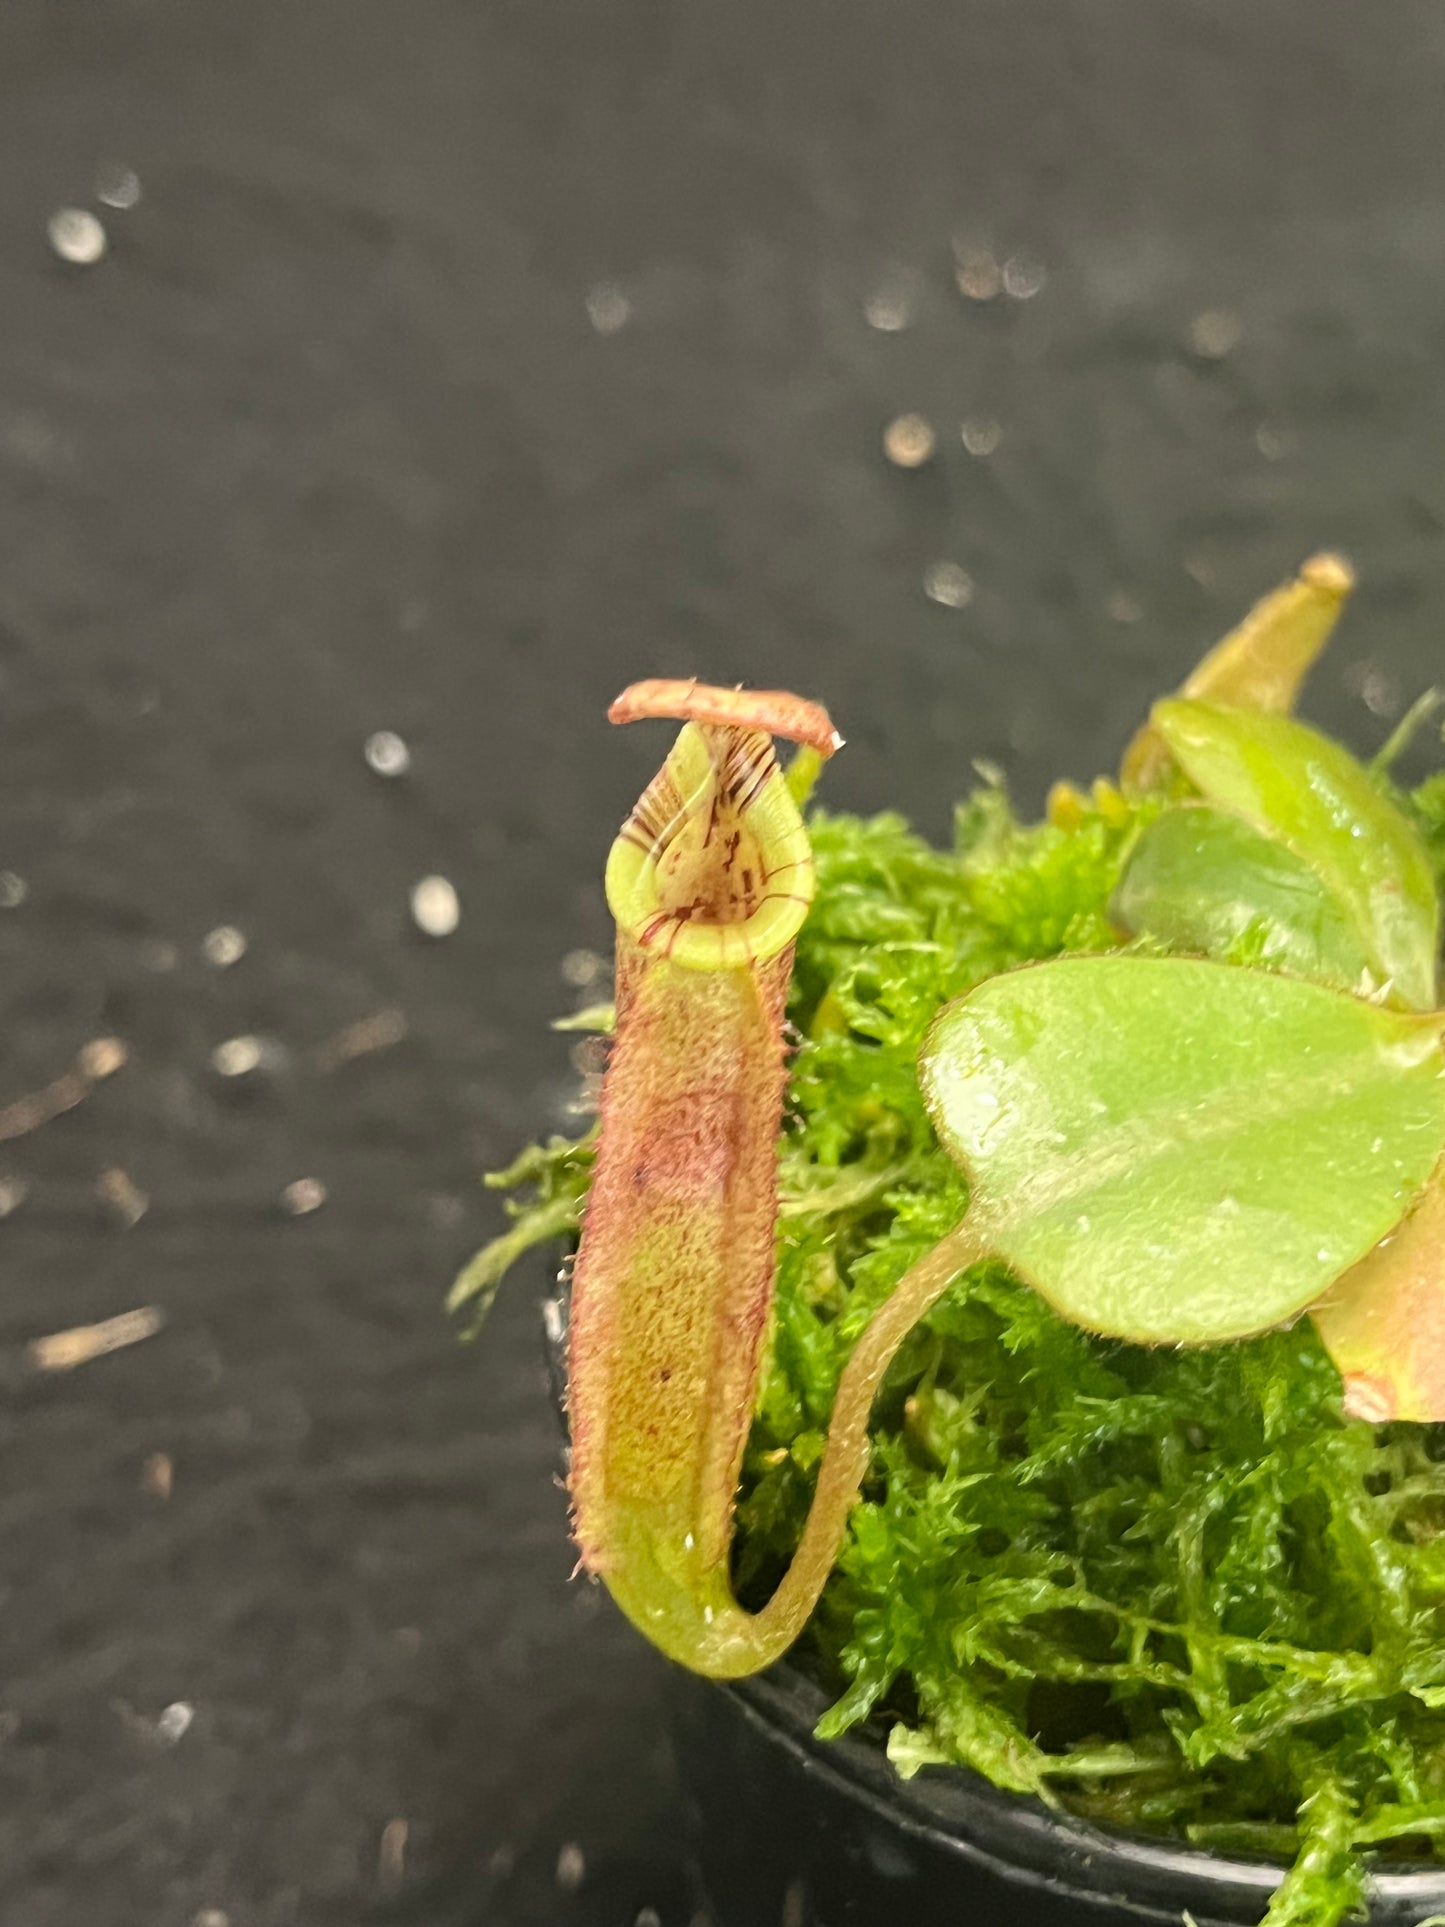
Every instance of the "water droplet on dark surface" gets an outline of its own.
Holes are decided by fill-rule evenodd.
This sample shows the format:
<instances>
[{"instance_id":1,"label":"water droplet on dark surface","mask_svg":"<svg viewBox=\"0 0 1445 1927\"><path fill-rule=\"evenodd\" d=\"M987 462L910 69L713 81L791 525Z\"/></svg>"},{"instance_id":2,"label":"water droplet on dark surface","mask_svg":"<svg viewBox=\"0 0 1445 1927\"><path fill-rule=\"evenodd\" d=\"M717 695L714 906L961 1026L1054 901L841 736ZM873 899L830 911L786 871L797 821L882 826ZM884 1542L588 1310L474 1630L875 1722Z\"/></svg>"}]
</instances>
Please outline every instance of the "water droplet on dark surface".
<instances>
[{"instance_id":1,"label":"water droplet on dark surface","mask_svg":"<svg viewBox=\"0 0 1445 1927\"><path fill-rule=\"evenodd\" d=\"M211 1059L213 1067L219 1075L228 1079L246 1076L258 1068L263 1061L264 1049L261 1039L251 1034L245 1034L225 1040L214 1048Z\"/></svg>"},{"instance_id":2,"label":"water droplet on dark surface","mask_svg":"<svg viewBox=\"0 0 1445 1927\"><path fill-rule=\"evenodd\" d=\"M586 988L597 982L607 970L607 960L598 953L588 948L578 948L567 952L562 959L560 970L564 981L577 988Z\"/></svg>"},{"instance_id":3,"label":"water droplet on dark surface","mask_svg":"<svg viewBox=\"0 0 1445 1927\"><path fill-rule=\"evenodd\" d=\"M194 1707L186 1701L177 1701L168 1705L158 1716L155 1723L155 1737L164 1745L176 1745L189 1729L194 1719Z\"/></svg>"},{"instance_id":4,"label":"water droplet on dark surface","mask_svg":"<svg viewBox=\"0 0 1445 1927\"><path fill-rule=\"evenodd\" d=\"M1047 281L1047 270L1043 263L1031 255L1019 253L1009 258L1003 269L1002 280L1005 293L1015 300L1028 301L1041 292Z\"/></svg>"},{"instance_id":5,"label":"water droplet on dark surface","mask_svg":"<svg viewBox=\"0 0 1445 1927\"><path fill-rule=\"evenodd\" d=\"M1237 346L1243 335L1243 326L1239 316L1232 311L1224 309L1210 309L1198 315L1191 325L1189 337L1191 348L1196 355L1205 360L1222 360Z\"/></svg>"},{"instance_id":6,"label":"water droplet on dark surface","mask_svg":"<svg viewBox=\"0 0 1445 1927\"><path fill-rule=\"evenodd\" d=\"M1272 461L1282 460L1292 453L1296 442L1295 433L1282 424L1266 421L1259 425L1255 434L1255 442L1259 453L1266 459Z\"/></svg>"},{"instance_id":7,"label":"water droplet on dark surface","mask_svg":"<svg viewBox=\"0 0 1445 1927\"><path fill-rule=\"evenodd\" d=\"M895 418L886 428L883 440L884 451L889 461L901 468L916 469L926 464L935 453L936 435L931 423L920 413L908 413Z\"/></svg>"},{"instance_id":8,"label":"water droplet on dark surface","mask_svg":"<svg viewBox=\"0 0 1445 1927\"><path fill-rule=\"evenodd\" d=\"M448 879L439 875L432 875L420 880L414 887L411 898L412 917L416 925L424 934L435 939L445 938L457 930L460 919L460 904L456 890Z\"/></svg>"},{"instance_id":9,"label":"water droplet on dark surface","mask_svg":"<svg viewBox=\"0 0 1445 1927\"><path fill-rule=\"evenodd\" d=\"M943 606L956 609L964 608L974 599L974 580L959 564L949 561L940 561L929 566L924 575L924 590L929 599Z\"/></svg>"},{"instance_id":10,"label":"water droplet on dark surface","mask_svg":"<svg viewBox=\"0 0 1445 1927\"><path fill-rule=\"evenodd\" d=\"M914 319L915 303L913 289L900 278L883 283L865 302L864 313L867 324L878 332L895 333L907 329Z\"/></svg>"},{"instance_id":11,"label":"water droplet on dark surface","mask_svg":"<svg viewBox=\"0 0 1445 1927\"><path fill-rule=\"evenodd\" d=\"M966 419L962 424L960 433L963 446L969 454L977 458L984 458L995 452L1002 439L1002 428L998 421L990 417L981 416Z\"/></svg>"},{"instance_id":12,"label":"water droplet on dark surface","mask_svg":"<svg viewBox=\"0 0 1445 1927\"><path fill-rule=\"evenodd\" d=\"M630 301L621 288L614 281L605 281L597 284L588 291L585 304L588 316L594 329L600 334L608 336L618 333L631 318L632 310Z\"/></svg>"},{"instance_id":13,"label":"water droplet on dark surface","mask_svg":"<svg viewBox=\"0 0 1445 1927\"><path fill-rule=\"evenodd\" d=\"M993 300L1002 292L1004 285L1003 273L994 255L989 250L972 248L960 252L957 257L956 278L958 288L967 299L980 302Z\"/></svg>"},{"instance_id":14,"label":"water droplet on dark surface","mask_svg":"<svg viewBox=\"0 0 1445 1927\"><path fill-rule=\"evenodd\" d=\"M59 210L50 218L47 230L51 247L58 257L71 265L88 266L98 262L107 251L108 240L104 226L94 214L84 209L67 207Z\"/></svg>"},{"instance_id":15,"label":"water droplet on dark surface","mask_svg":"<svg viewBox=\"0 0 1445 1927\"><path fill-rule=\"evenodd\" d=\"M231 968L245 955L248 945L245 935L238 927L231 925L221 925L211 930L203 939L202 950L207 962L217 969Z\"/></svg>"},{"instance_id":16,"label":"water droplet on dark surface","mask_svg":"<svg viewBox=\"0 0 1445 1927\"><path fill-rule=\"evenodd\" d=\"M122 211L134 208L141 199L142 189L139 177L133 169L115 161L103 161L97 166L95 178L95 196L103 205Z\"/></svg>"},{"instance_id":17,"label":"water droplet on dark surface","mask_svg":"<svg viewBox=\"0 0 1445 1927\"><path fill-rule=\"evenodd\" d=\"M286 1186L281 1195L282 1208L289 1215L296 1217L308 1215L320 1209L328 1199L327 1187L319 1180L312 1177L304 1177L293 1181Z\"/></svg>"},{"instance_id":18,"label":"water droplet on dark surface","mask_svg":"<svg viewBox=\"0 0 1445 1927\"><path fill-rule=\"evenodd\" d=\"M410 769L411 757L409 747L400 735L390 730L378 730L368 737L364 747L365 760L374 773L386 778L394 778L404 775Z\"/></svg>"}]
</instances>

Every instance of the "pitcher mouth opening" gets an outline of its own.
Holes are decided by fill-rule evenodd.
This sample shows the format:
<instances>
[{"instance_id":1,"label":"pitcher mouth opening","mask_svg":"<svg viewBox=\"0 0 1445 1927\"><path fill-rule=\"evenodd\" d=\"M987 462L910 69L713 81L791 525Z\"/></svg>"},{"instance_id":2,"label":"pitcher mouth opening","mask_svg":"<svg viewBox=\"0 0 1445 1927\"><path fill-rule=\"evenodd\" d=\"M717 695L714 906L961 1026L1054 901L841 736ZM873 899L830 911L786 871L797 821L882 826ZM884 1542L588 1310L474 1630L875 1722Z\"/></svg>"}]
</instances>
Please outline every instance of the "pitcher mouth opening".
<instances>
[{"instance_id":1,"label":"pitcher mouth opening","mask_svg":"<svg viewBox=\"0 0 1445 1927\"><path fill-rule=\"evenodd\" d=\"M640 947L686 967L712 970L775 954L797 934L814 896L813 870L806 833L793 801L780 781L771 739L758 731L711 723L686 725L661 771L643 794L619 836L607 866L606 893L615 921Z\"/></svg>"}]
</instances>

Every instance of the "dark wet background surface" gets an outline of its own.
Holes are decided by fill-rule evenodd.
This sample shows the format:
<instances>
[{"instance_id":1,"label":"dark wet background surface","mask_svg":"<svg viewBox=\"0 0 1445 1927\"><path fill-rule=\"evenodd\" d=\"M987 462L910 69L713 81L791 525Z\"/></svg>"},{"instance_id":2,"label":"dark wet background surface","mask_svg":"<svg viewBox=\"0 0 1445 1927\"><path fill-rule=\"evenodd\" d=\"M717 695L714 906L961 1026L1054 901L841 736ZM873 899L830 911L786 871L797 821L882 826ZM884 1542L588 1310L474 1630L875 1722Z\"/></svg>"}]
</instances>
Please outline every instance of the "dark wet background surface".
<instances>
[{"instance_id":1,"label":"dark wet background surface","mask_svg":"<svg viewBox=\"0 0 1445 1927\"><path fill-rule=\"evenodd\" d=\"M558 1116L571 1071L545 1020L574 1001L557 960L607 938L597 874L612 831L661 753L665 732L609 733L603 705L632 676L661 670L787 684L826 698L851 741L827 783L835 804L904 807L940 834L974 756L996 759L1032 806L1051 775L1106 767L1146 699L1306 552L1346 547L1365 585L1310 707L1366 744L1441 667L1445 604L1445 16L1436 5L1284 4L644 4L642 0L5 0L0 19L0 862L29 892L0 916L1 1107L60 1078L88 1039L120 1037L131 1059L70 1114L0 1146L0 1176L27 1194L1 1227L0 1923L12 1927L181 1927L215 1908L236 1927L407 1922L685 1927L693 1914L654 1662L570 1570L531 1279L504 1301L482 1346L459 1350L439 1308L453 1270L498 1221L475 1176ZM158 1336L60 1376L26 1367L29 1339L149 1304L169 1317ZM134 167L144 198L106 218L107 258L67 267L46 243L51 213L90 201L99 161ZM953 240L1015 260L1017 295L970 302L954 286ZM463 905L456 935L430 943L409 922L408 891L428 871L451 878ZM320 1046L382 1009L405 1013L405 1041L329 1070ZM883 425L906 408L933 418L938 458L909 475L881 456ZM97 1176L118 1165L151 1202L128 1231L95 1198ZM408 739L411 774L383 782L361 756L378 727ZM247 1034L274 1041L250 1078L218 1077L211 1051ZM930 602L922 578L940 560L972 578L967 608ZM884 333L864 308L902 280L912 325ZM248 954L222 971L200 949L218 924L244 930ZM321 1210L289 1219L278 1197L303 1176L327 1186ZM194 1717L172 1745L154 1722L178 1702ZM586 1869L575 1893L554 1878L570 1842Z\"/></svg>"}]
</instances>

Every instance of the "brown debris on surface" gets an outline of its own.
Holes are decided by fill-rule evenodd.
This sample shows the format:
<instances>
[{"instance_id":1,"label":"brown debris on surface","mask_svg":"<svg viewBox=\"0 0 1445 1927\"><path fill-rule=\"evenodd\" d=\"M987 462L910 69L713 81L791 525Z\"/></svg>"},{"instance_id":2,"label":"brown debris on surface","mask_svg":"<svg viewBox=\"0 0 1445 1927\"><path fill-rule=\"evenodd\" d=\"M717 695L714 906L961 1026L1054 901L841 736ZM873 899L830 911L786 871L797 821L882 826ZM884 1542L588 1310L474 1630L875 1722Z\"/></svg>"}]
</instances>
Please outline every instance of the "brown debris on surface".
<instances>
[{"instance_id":1,"label":"brown debris on surface","mask_svg":"<svg viewBox=\"0 0 1445 1927\"><path fill-rule=\"evenodd\" d=\"M67 1371L107 1354L150 1338L162 1329L167 1319L161 1307L149 1306L136 1309L97 1323L75 1327L32 1341L27 1348L27 1355L35 1369L46 1372Z\"/></svg>"}]
</instances>

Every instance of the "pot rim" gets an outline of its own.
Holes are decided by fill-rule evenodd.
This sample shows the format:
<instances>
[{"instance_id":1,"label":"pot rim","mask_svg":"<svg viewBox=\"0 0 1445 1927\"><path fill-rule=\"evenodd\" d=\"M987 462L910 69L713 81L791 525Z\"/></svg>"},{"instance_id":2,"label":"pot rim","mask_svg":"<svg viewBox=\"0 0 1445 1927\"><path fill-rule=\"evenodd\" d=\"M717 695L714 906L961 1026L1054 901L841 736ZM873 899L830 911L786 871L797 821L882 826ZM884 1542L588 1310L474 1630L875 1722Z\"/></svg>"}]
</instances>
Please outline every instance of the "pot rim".
<instances>
[{"instance_id":1,"label":"pot rim","mask_svg":"<svg viewBox=\"0 0 1445 1927\"><path fill-rule=\"evenodd\" d=\"M1147 1835L1100 1827L1030 1796L1002 1790L980 1774L961 1766L928 1767L908 1781L897 1775L877 1741L851 1733L823 1742L812 1729L831 1700L825 1691L786 1659L762 1675L734 1682L703 1682L733 1696L750 1722L815 1774L821 1774L882 1821L1010 1878L1093 1895L1152 1917L1151 1908L1161 1906L1176 1920L1182 1907L1204 1912L1224 1905L1239 1921L1257 1921L1289 1867L1280 1861L1197 1848L1165 1835ZM1388 1922L1412 1923L1445 1908L1445 1864L1410 1863L1387 1871L1367 1872L1368 1895Z\"/></svg>"}]
</instances>

